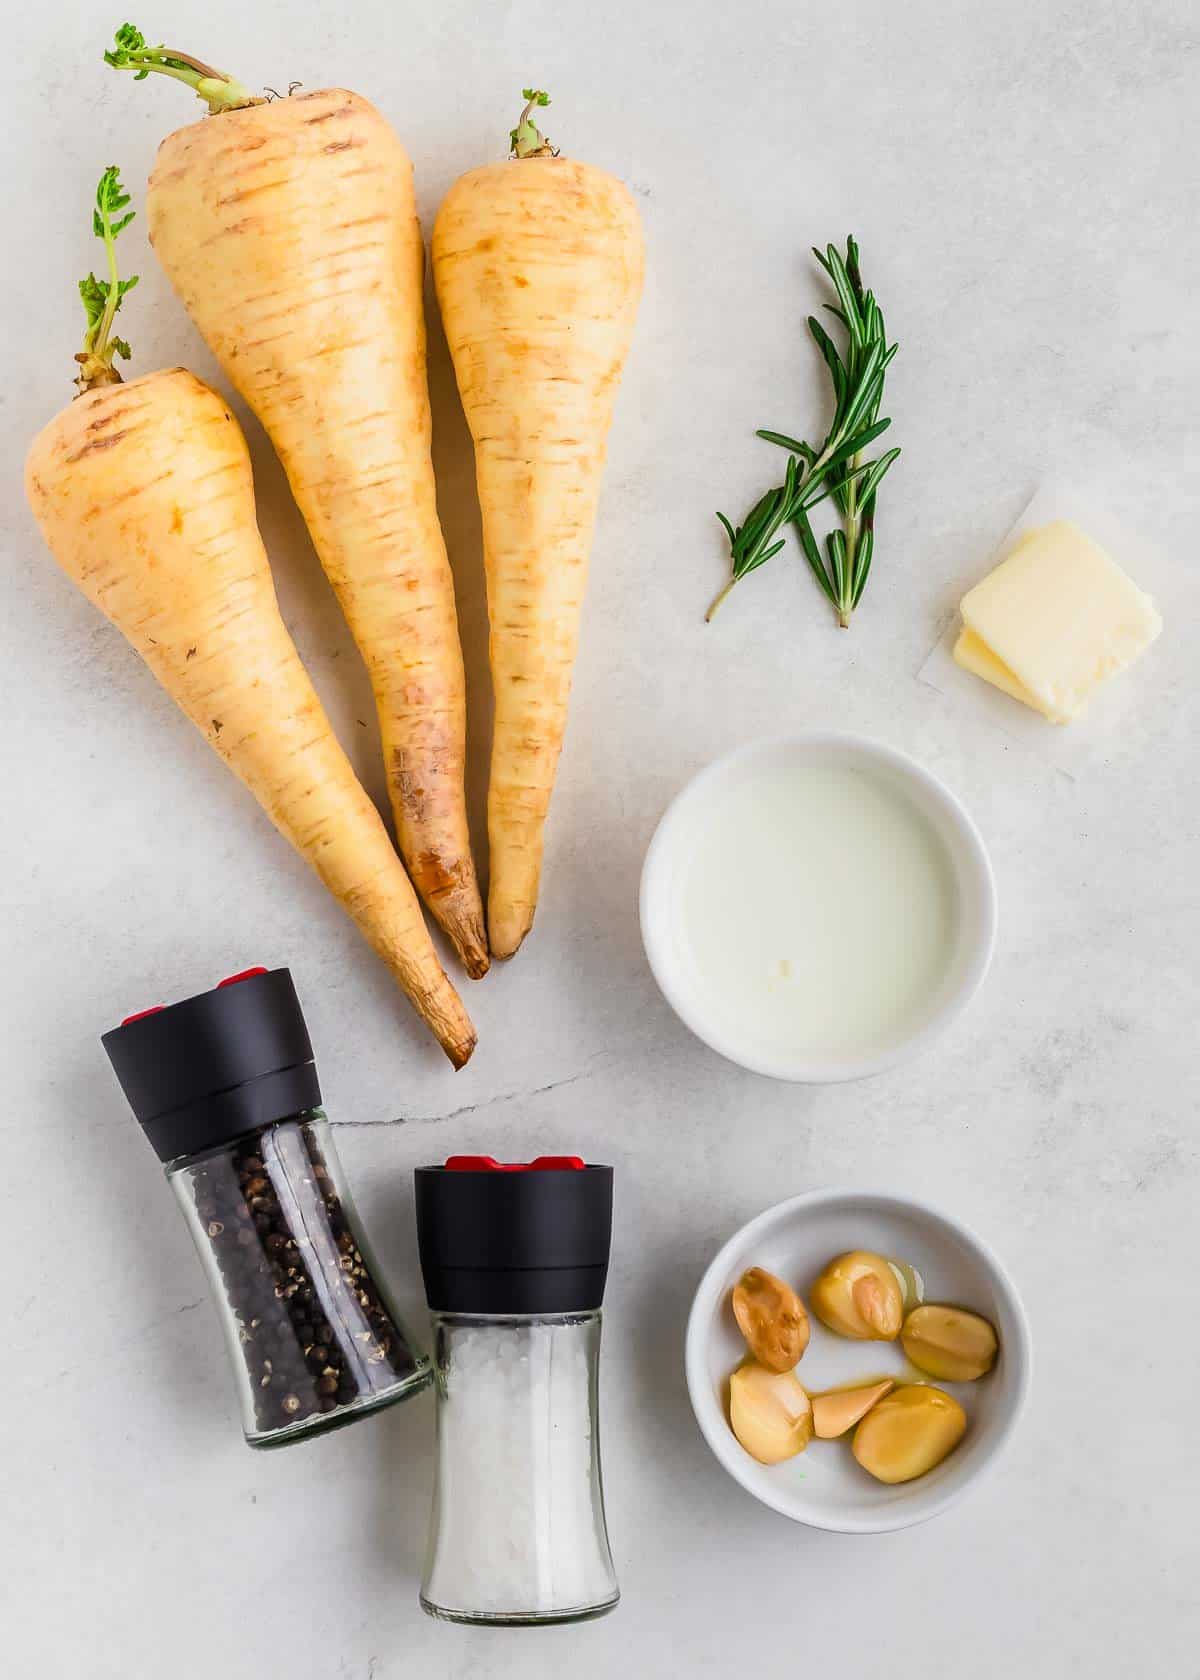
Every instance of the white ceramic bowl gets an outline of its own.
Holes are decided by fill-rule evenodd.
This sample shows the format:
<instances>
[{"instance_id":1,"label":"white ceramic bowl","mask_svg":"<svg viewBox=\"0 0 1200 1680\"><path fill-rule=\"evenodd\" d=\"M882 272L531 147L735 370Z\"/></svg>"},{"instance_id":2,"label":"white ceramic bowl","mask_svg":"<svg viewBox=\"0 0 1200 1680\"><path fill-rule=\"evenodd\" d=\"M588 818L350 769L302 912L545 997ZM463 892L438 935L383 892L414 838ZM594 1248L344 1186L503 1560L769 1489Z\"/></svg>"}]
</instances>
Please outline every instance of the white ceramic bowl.
<instances>
[{"instance_id":1,"label":"white ceramic bowl","mask_svg":"<svg viewBox=\"0 0 1200 1680\"><path fill-rule=\"evenodd\" d=\"M640 918L646 957L661 991L685 1025L713 1050L751 1071L784 1080L816 1083L841 1081L875 1074L913 1056L946 1030L974 996L988 970L995 939L997 907L994 879L982 838L965 809L939 779L901 751L865 738L839 733L812 733L754 742L715 761L686 784L662 816L647 851L641 879ZM903 1034L853 1051L819 1054L799 1048L785 1052L740 1038L697 980L674 932L674 905L684 876L690 839L705 813L736 794L749 775L777 765L858 767L893 781L904 793L943 844L953 874L955 889L954 935L950 956L936 989L910 1019Z\"/></svg>"},{"instance_id":2,"label":"white ceramic bowl","mask_svg":"<svg viewBox=\"0 0 1200 1680\"><path fill-rule=\"evenodd\" d=\"M718 1462L754 1497L789 1518L817 1528L850 1533L879 1533L922 1523L948 1507L995 1462L1018 1423L1029 1390L1032 1366L1031 1338L1021 1301L998 1258L956 1218L924 1203L885 1191L813 1190L768 1209L737 1232L716 1255L698 1287L688 1321L685 1359L688 1390L698 1423ZM968 1414L968 1430L958 1449L926 1476L894 1487L877 1482L854 1461L848 1439L812 1442L805 1452L777 1466L762 1466L741 1447L728 1423L728 1378L747 1352L729 1306L732 1287L745 1269L757 1264L793 1283L804 1300L814 1279L835 1255L860 1247L910 1262L923 1274L926 1298L979 1311L995 1325L1001 1349L994 1369L976 1383L937 1383L958 1399ZM899 1343L856 1342L831 1334L813 1315L810 1344L796 1373L813 1393L862 1377L894 1376L898 1382L924 1380L908 1365Z\"/></svg>"}]
</instances>

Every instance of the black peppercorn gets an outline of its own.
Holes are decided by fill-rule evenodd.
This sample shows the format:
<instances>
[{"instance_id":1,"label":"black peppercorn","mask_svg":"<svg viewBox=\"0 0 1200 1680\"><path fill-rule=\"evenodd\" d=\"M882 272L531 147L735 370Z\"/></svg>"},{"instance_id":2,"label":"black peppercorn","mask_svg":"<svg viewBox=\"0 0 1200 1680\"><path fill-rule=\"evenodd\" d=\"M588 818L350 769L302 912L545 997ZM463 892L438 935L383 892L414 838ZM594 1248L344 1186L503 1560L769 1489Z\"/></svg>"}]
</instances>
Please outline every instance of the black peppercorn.
<instances>
[{"instance_id":1,"label":"black peppercorn","mask_svg":"<svg viewBox=\"0 0 1200 1680\"><path fill-rule=\"evenodd\" d=\"M305 1122L283 1122L270 1132L294 1126L312 1166L311 1176L274 1177L288 1157L277 1142L245 1155L246 1143L232 1146L228 1155L209 1155L193 1179L196 1209L219 1268L239 1327L238 1345L245 1363L258 1431L264 1435L386 1391L415 1368L415 1361L398 1333L366 1267L356 1233L345 1216L332 1173L322 1160L315 1136ZM346 1356L345 1347L359 1348L360 1354ZM295 1162L294 1143L289 1142L290 1162Z\"/></svg>"}]
</instances>

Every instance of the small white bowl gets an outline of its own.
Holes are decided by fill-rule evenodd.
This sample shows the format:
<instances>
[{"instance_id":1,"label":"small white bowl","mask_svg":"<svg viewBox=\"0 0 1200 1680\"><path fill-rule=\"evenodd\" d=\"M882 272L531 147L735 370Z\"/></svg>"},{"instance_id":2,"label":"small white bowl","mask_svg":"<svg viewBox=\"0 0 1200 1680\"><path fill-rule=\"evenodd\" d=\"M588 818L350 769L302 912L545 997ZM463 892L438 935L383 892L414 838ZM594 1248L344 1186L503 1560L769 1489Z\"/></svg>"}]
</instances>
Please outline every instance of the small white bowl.
<instances>
[{"instance_id":1,"label":"small white bowl","mask_svg":"<svg viewBox=\"0 0 1200 1680\"><path fill-rule=\"evenodd\" d=\"M848 1533L879 1533L916 1525L945 1510L996 1461L1016 1427L1029 1392L1033 1349L1026 1317L1016 1290L996 1255L957 1219L920 1201L888 1192L824 1189L807 1192L768 1209L739 1230L714 1257L697 1290L688 1320L685 1359L688 1391L698 1424L718 1461L753 1497L789 1518L817 1528ZM805 1301L812 1283L832 1258L853 1248L863 1248L914 1264L924 1279L926 1300L962 1306L985 1315L996 1328L1001 1352L992 1371L975 1383L935 1383L957 1398L968 1414L968 1430L957 1450L926 1476L893 1487L876 1481L853 1460L848 1437L833 1441L814 1440L802 1454L777 1466L760 1466L737 1441L728 1422L728 1378L747 1352L731 1313L730 1292L744 1270L757 1264L792 1283ZM894 1377L897 1382L930 1381L909 1367L899 1343L857 1342L833 1335L812 1315L810 1343L796 1373L812 1393L862 1378Z\"/></svg>"},{"instance_id":2,"label":"small white bowl","mask_svg":"<svg viewBox=\"0 0 1200 1680\"><path fill-rule=\"evenodd\" d=\"M836 733L811 733L753 742L717 760L690 780L666 809L649 844L640 881L640 923L648 963L663 994L683 1023L708 1046L743 1068L781 1080L812 1083L836 1082L874 1075L915 1055L949 1027L975 995L989 967L995 940L997 912L995 882L980 833L961 804L938 778L901 751L862 737ZM955 919L952 951L937 987L898 1035L854 1050L821 1054L800 1048L785 1050L741 1039L696 980L674 930L674 903L684 876L690 836L697 832L697 821L732 797L749 776L776 765L859 768L889 780L903 791L944 847L955 882Z\"/></svg>"}]
</instances>

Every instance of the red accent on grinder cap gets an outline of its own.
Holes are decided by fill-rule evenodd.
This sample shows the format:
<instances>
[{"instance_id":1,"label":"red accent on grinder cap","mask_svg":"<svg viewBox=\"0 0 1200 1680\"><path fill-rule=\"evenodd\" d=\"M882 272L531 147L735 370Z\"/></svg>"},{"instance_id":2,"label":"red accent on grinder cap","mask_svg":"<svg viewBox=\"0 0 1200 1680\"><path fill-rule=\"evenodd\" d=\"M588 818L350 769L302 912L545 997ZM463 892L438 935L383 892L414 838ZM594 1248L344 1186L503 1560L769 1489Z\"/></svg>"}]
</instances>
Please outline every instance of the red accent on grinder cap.
<instances>
[{"instance_id":1,"label":"red accent on grinder cap","mask_svg":"<svg viewBox=\"0 0 1200 1680\"><path fill-rule=\"evenodd\" d=\"M134 1013L124 1018L119 1025L123 1027L163 1011L165 1006L157 1005Z\"/></svg>"},{"instance_id":2,"label":"red accent on grinder cap","mask_svg":"<svg viewBox=\"0 0 1200 1680\"><path fill-rule=\"evenodd\" d=\"M502 1163L489 1155L455 1155L446 1159L443 1170L452 1171L524 1172L565 1170L580 1171L585 1170L585 1162L579 1156L539 1156L530 1162Z\"/></svg>"}]
</instances>

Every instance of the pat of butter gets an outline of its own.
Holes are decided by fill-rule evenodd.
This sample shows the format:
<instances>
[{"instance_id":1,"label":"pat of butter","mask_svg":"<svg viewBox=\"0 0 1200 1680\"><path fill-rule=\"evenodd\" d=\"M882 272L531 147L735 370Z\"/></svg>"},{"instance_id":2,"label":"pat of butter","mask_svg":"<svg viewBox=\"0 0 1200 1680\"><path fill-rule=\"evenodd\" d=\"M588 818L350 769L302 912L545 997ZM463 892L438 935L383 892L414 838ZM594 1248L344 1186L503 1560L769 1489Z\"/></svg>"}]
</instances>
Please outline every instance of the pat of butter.
<instances>
[{"instance_id":1,"label":"pat of butter","mask_svg":"<svg viewBox=\"0 0 1200 1680\"><path fill-rule=\"evenodd\" d=\"M1009 556L962 599L961 610L964 628L953 651L957 663L1055 722L1064 723L1081 714L1095 687L1138 657L1163 627L1156 607L1100 546L1070 521L1056 521L1028 533Z\"/></svg>"}]
</instances>

